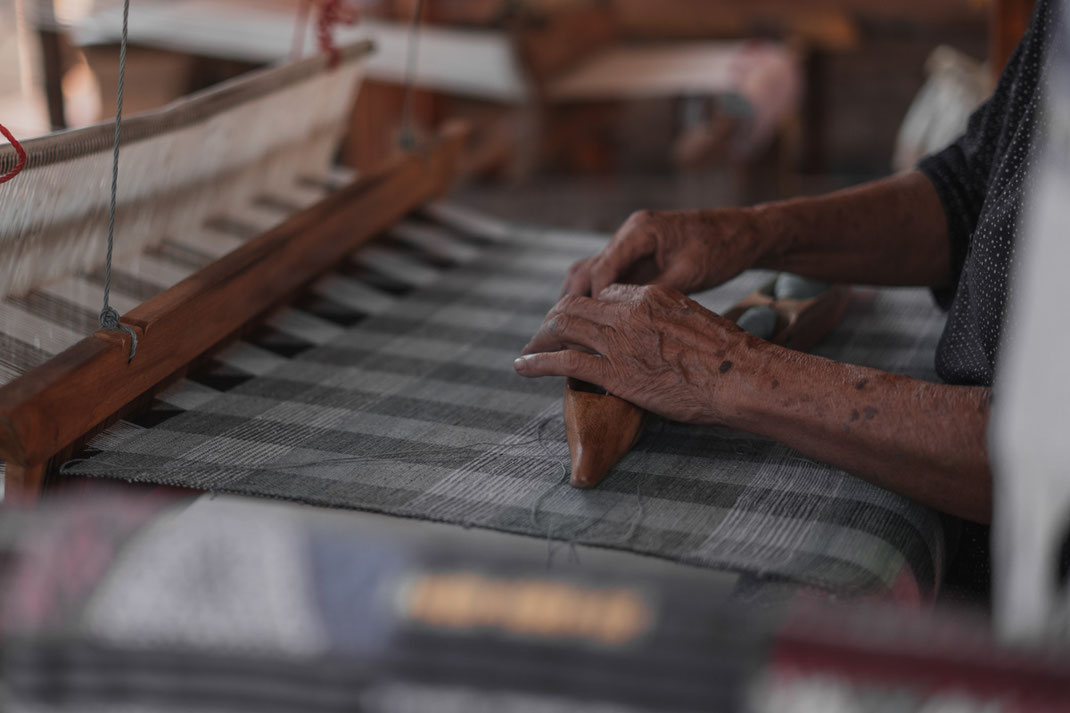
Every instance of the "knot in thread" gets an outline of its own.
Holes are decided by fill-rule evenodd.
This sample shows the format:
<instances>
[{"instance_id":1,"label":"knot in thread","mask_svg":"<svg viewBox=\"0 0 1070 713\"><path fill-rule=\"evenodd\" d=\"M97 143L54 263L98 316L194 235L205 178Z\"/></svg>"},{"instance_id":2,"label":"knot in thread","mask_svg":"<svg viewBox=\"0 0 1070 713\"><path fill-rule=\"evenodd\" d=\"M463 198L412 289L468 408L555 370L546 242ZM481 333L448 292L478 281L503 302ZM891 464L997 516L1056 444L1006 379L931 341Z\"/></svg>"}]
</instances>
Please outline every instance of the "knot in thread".
<instances>
[{"instance_id":1,"label":"knot in thread","mask_svg":"<svg viewBox=\"0 0 1070 713\"><path fill-rule=\"evenodd\" d=\"M109 330L115 330L120 328L120 318L118 313L113 307L107 306L101 310L99 317L99 322L102 329Z\"/></svg>"},{"instance_id":2,"label":"knot in thread","mask_svg":"<svg viewBox=\"0 0 1070 713\"><path fill-rule=\"evenodd\" d=\"M118 312L112 306L105 306L101 311L99 317L99 322L102 329L111 331L120 330L127 332L131 336L132 340L128 361L131 361L135 356L138 344L138 340L136 332L128 326L121 324Z\"/></svg>"}]
</instances>

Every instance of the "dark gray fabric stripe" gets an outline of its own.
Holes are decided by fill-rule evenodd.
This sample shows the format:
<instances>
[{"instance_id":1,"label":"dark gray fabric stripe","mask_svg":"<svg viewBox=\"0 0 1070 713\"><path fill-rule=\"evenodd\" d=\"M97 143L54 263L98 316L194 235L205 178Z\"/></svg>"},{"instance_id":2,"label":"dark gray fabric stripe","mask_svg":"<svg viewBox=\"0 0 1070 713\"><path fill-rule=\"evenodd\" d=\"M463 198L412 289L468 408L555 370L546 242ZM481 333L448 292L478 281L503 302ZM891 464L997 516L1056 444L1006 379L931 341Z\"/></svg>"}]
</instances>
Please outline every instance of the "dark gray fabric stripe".
<instances>
[{"instance_id":1,"label":"dark gray fabric stripe","mask_svg":"<svg viewBox=\"0 0 1070 713\"><path fill-rule=\"evenodd\" d=\"M302 355L303 360L343 367L355 367L409 376L432 378L454 383L488 387L504 391L528 394L541 394L548 393L547 381L521 379L512 371L511 362L506 362L501 370L490 369L450 362L435 361L353 348L344 348L332 346L322 346L309 350ZM516 348L517 355L523 346L521 342Z\"/></svg>"},{"instance_id":2,"label":"dark gray fabric stripe","mask_svg":"<svg viewBox=\"0 0 1070 713\"><path fill-rule=\"evenodd\" d=\"M166 241L159 246L149 250L146 254L159 258L164 261L190 269L197 270L204 268L214 261L215 257L196 249L189 245L170 241Z\"/></svg>"},{"instance_id":3,"label":"dark gray fabric stripe","mask_svg":"<svg viewBox=\"0 0 1070 713\"><path fill-rule=\"evenodd\" d=\"M46 362L52 355L39 348L16 339L8 335L0 333L0 363L20 374L30 370Z\"/></svg>"},{"instance_id":4,"label":"dark gray fabric stripe","mask_svg":"<svg viewBox=\"0 0 1070 713\"><path fill-rule=\"evenodd\" d=\"M206 222L206 227L213 229L243 240L249 240L262 232L255 226L243 220L229 216L218 216Z\"/></svg>"},{"instance_id":5,"label":"dark gray fabric stripe","mask_svg":"<svg viewBox=\"0 0 1070 713\"><path fill-rule=\"evenodd\" d=\"M74 332L88 335L99 329L99 317L94 311L83 306L74 304L61 297L38 291L34 291L24 296L7 298L9 303L20 308L44 322L62 326Z\"/></svg>"},{"instance_id":6,"label":"dark gray fabric stripe","mask_svg":"<svg viewBox=\"0 0 1070 713\"><path fill-rule=\"evenodd\" d=\"M431 339L460 344L473 344L482 347L511 351L521 349L527 341L523 337L488 329L482 329L476 326L466 327L440 324L420 319L413 319L390 315L388 316L373 316L360 325L360 332L398 336L410 336Z\"/></svg>"},{"instance_id":7,"label":"dark gray fabric stripe","mask_svg":"<svg viewBox=\"0 0 1070 713\"><path fill-rule=\"evenodd\" d=\"M521 315L542 317L553 307L557 300L552 298L513 296L486 295L437 286L420 290L415 296L421 300L436 302L444 305L504 310Z\"/></svg>"},{"instance_id":8,"label":"dark gray fabric stripe","mask_svg":"<svg viewBox=\"0 0 1070 713\"><path fill-rule=\"evenodd\" d=\"M170 286L150 281L119 268L113 268L111 278L112 289L125 294L141 302L147 301ZM104 271L100 269L90 273L86 276L100 286L104 284Z\"/></svg>"},{"instance_id":9,"label":"dark gray fabric stripe","mask_svg":"<svg viewBox=\"0 0 1070 713\"><path fill-rule=\"evenodd\" d=\"M326 407L342 408L384 415L486 430L492 424L495 430L506 434L518 431L531 422L531 417L471 406L461 406L395 394L385 395L359 390L313 385L270 377L259 377L236 388L230 393L246 397L260 397L273 404L283 401Z\"/></svg>"}]
</instances>

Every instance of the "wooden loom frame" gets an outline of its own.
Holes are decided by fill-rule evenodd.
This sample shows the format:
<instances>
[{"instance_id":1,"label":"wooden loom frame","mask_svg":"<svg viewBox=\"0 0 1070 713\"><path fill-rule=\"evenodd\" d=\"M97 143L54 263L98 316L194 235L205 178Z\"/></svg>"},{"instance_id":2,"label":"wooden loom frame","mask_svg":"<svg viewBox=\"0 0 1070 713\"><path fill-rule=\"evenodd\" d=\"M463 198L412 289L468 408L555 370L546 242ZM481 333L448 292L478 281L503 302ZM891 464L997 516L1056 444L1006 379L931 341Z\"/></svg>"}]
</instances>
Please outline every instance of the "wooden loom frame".
<instances>
[{"instance_id":1,"label":"wooden loom frame","mask_svg":"<svg viewBox=\"0 0 1070 713\"><path fill-rule=\"evenodd\" d=\"M146 399L185 374L198 360L233 340L251 324L263 318L340 260L425 202L443 194L455 179L468 126L453 122L424 150L399 156L376 172L359 178L144 303L122 317L121 321L138 335L137 355L130 361L131 336L123 331L98 331L0 389L0 459L6 461L5 504L25 505L39 498L47 474L98 431L146 404Z\"/></svg>"}]
</instances>

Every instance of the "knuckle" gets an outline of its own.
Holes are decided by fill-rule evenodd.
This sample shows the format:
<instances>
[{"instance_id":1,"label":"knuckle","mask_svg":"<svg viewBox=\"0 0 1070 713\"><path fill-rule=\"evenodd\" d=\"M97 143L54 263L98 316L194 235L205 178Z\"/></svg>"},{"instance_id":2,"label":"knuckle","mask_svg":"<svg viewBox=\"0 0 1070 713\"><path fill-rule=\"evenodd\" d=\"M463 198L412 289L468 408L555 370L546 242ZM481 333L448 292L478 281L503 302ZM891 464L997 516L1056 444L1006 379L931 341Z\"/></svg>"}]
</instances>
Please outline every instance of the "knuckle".
<instances>
[{"instance_id":1,"label":"knuckle","mask_svg":"<svg viewBox=\"0 0 1070 713\"><path fill-rule=\"evenodd\" d=\"M583 356L576 350L569 349L564 351L562 359L563 366L570 371L574 372L580 369L583 363Z\"/></svg>"},{"instance_id":2,"label":"knuckle","mask_svg":"<svg viewBox=\"0 0 1070 713\"><path fill-rule=\"evenodd\" d=\"M570 319L567 314L559 313L551 317L546 326L547 332L554 336L559 336L566 332L569 325Z\"/></svg>"},{"instance_id":3,"label":"knuckle","mask_svg":"<svg viewBox=\"0 0 1070 713\"><path fill-rule=\"evenodd\" d=\"M592 281L597 284L602 284L604 285L611 282L614 274L613 270L604 264L599 264L592 269L591 274Z\"/></svg>"},{"instance_id":4,"label":"knuckle","mask_svg":"<svg viewBox=\"0 0 1070 713\"><path fill-rule=\"evenodd\" d=\"M578 304L579 300L578 296L571 294L562 298L552 310L551 314L555 316L574 310Z\"/></svg>"},{"instance_id":5,"label":"knuckle","mask_svg":"<svg viewBox=\"0 0 1070 713\"><path fill-rule=\"evenodd\" d=\"M594 258L585 258L587 259L580 260L576 262L569 268L568 273L571 276L580 274L586 271L589 267L593 259Z\"/></svg>"},{"instance_id":6,"label":"knuckle","mask_svg":"<svg viewBox=\"0 0 1070 713\"><path fill-rule=\"evenodd\" d=\"M659 285L648 284L639 287L637 291L640 298L644 300L651 300L661 296L663 287L662 289Z\"/></svg>"},{"instance_id":7,"label":"knuckle","mask_svg":"<svg viewBox=\"0 0 1070 713\"><path fill-rule=\"evenodd\" d=\"M655 223L657 216L656 211L650 210L640 210L632 213L623 224L621 229L616 236L617 241L630 238L634 233L641 232L650 228Z\"/></svg>"}]
</instances>

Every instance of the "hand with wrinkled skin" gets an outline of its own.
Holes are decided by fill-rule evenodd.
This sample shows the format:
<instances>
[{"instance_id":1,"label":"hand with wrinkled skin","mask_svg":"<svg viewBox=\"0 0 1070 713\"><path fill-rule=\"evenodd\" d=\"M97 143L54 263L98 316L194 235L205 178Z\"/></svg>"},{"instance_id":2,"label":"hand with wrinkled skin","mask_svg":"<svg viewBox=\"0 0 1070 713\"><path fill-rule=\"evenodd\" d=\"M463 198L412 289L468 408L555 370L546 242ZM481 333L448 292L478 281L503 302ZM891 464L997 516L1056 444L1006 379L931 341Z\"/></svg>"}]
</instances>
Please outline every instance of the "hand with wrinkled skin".
<instances>
[{"instance_id":1,"label":"hand with wrinkled skin","mask_svg":"<svg viewBox=\"0 0 1070 713\"><path fill-rule=\"evenodd\" d=\"M946 219L938 194L923 173L913 171L823 196L793 199L746 208L665 212L645 211L631 215L602 252L571 267L561 295L597 296L611 283L652 284L692 293L714 287L751 268L766 268L831 282L884 285L947 287L951 276L950 247Z\"/></svg>"},{"instance_id":2,"label":"hand with wrinkled skin","mask_svg":"<svg viewBox=\"0 0 1070 713\"><path fill-rule=\"evenodd\" d=\"M623 224L607 247L600 254L574 264L567 277L561 294L598 297L605 288L614 283L651 284L691 293L714 287L756 264L764 250L748 209L737 208L713 211L643 211L635 213Z\"/></svg>"},{"instance_id":3,"label":"hand with wrinkled skin","mask_svg":"<svg viewBox=\"0 0 1070 713\"><path fill-rule=\"evenodd\" d=\"M569 376L598 385L633 404L672 420L730 427L771 438L878 485L954 515L985 523L991 516L991 475L986 444L990 388L936 384L789 350L755 338L676 291L665 287L612 285L597 299L568 295L555 306L514 367L524 377Z\"/></svg>"},{"instance_id":4,"label":"hand with wrinkled skin","mask_svg":"<svg viewBox=\"0 0 1070 713\"><path fill-rule=\"evenodd\" d=\"M731 322L707 310L678 291L658 286L615 285L602 291L599 299L571 295L563 298L548 316L515 365L523 376L566 375L601 386L609 392L658 415L677 421L717 425L731 420L728 380L736 354L745 351L751 338Z\"/></svg>"}]
</instances>

